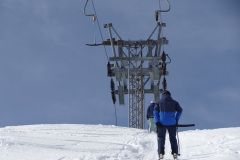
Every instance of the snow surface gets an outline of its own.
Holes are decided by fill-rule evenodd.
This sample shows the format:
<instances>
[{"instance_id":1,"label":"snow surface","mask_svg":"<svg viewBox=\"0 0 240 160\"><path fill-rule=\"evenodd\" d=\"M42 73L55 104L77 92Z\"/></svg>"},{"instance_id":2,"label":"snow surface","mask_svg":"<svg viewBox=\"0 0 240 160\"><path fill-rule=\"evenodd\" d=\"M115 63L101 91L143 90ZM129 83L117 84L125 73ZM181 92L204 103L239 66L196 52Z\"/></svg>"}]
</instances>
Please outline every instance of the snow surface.
<instances>
[{"instance_id":1,"label":"snow surface","mask_svg":"<svg viewBox=\"0 0 240 160\"><path fill-rule=\"evenodd\" d=\"M100 125L55 124L50 125L40 125L16 126L0 128L0 160L157 160L157 137L155 133L148 134L146 130L135 129L131 128ZM185 160L236 160L240 158L240 128L222 128L224 129L204 130L194 130L181 132L179 133L181 148L181 154L180 159ZM165 158L168 159L172 158L170 154L170 145L167 138L166 145L166 153Z\"/></svg>"}]
</instances>

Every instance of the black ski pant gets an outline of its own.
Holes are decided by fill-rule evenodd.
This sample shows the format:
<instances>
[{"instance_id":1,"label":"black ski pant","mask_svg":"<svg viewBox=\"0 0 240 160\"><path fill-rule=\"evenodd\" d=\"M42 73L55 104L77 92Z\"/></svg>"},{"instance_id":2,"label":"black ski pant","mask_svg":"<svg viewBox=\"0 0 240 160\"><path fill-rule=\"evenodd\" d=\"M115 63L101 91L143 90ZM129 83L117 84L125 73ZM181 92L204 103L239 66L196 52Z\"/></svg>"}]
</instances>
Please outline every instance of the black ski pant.
<instances>
[{"instance_id":1,"label":"black ski pant","mask_svg":"<svg viewBox=\"0 0 240 160\"><path fill-rule=\"evenodd\" d=\"M168 129L169 137L172 151L172 155L174 153L178 154L178 148L176 136L176 127L164 126L160 127L159 126L157 130L158 138L158 154L163 154L164 156L165 152L165 142L166 132Z\"/></svg>"}]
</instances>

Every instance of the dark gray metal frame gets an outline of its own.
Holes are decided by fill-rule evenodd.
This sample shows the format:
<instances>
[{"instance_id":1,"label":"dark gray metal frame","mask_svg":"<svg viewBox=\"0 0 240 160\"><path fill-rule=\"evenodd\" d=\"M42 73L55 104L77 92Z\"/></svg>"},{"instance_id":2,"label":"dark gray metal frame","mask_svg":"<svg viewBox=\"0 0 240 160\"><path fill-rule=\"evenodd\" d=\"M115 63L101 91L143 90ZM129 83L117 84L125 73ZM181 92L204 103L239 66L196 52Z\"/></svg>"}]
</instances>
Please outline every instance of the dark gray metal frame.
<instances>
[{"instance_id":1,"label":"dark gray metal frame","mask_svg":"<svg viewBox=\"0 0 240 160\"><path fill-rule=\"evenodd\" d=\"M109 38L107 41L103 41L103 45L108 45L112 47L113 57L108 58L110 62L113 62L112 66L113 68L112 72L116 79L117 85L117 90L115 91L118 96L119 102L120 106L121 105L125 104L124 97L125 94L129 94L128 95L129 122L129 127L136 128L144 128L144 120L145 110L144 106L145 94L150 93L154 94L154 99L155 101L159 100L162 90L159 86L162 74L161 61L161 46L169 43L165 37L161 37L162 26L163 28L167 25L164 23L157 22L157 24L153 31L147 40L140 40L134 41L130 40L126 41L122 39L115 29L111 23L104 25L104 28L107 28L109 33ZM153 41L152 37L157 31L157 39ZM112 32L117 36L118 40L114 40ZM148 89L147 84L150 84Z\"/></svg>"}]
</instances>

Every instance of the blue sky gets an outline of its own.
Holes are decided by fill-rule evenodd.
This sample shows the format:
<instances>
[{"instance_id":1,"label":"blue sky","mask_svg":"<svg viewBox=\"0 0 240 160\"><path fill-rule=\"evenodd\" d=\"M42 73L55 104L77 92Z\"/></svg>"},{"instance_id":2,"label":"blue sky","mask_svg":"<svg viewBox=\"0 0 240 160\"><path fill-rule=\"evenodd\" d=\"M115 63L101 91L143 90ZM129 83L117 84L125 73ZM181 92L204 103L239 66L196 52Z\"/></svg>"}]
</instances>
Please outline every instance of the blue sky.
<instances>
[{"instance_id":1,"label":"blue sky","mask_svg":"<svg viewBox=\"0 0 240 160\"><path fill-rule=\"evenodd\" d=\"M114 110L110 93L110 80L107 76L107 59L103 47L87 47L85 43L93 43L94 32L96 33L97 43L101 41L98 29L94 30L91 18L83 15L84 0L1 0L0 5L0 119L0 126L36 124L63 123L90 124L115 124ZM167 27L163 31L164 36L169 40L169 45L165 46L165 52L172 58L172 63L168 65L169 76L167 77L168 89L172 92L173 98L178 101L184 110L180 123L196 123L198 129L202 129L239 126L240 119L238 114L240 110L240 35L240 2L236 0L193 0L189 1L185 0L177 1L170 0L172 8L170 12L162 14L163 22L167 23ZM106 0L94 1L105 41L108 37L108 31L103 28L103 24L112 23L123 39L130 40L147 39L156 25L154 13L158 8L158 0L124 0L120 1ZM120 126L127 126L127 103L125 107L117 105L118 122ZM146 108L153 96L146 95ZM89 4L86 12L92 13L92 8ZM112 56L110 47L107 55ZM163 7L166 7L165 1L161 1Z\"/></svg>"}]
</instances>

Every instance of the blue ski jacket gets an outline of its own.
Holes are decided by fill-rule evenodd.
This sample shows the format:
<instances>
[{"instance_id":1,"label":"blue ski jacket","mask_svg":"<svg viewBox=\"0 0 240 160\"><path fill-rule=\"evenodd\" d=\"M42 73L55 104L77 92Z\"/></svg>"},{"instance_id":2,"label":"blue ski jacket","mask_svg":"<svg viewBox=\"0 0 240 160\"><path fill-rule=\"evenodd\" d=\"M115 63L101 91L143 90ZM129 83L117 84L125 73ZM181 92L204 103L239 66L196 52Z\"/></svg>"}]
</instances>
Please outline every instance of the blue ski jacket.
<instances>
[{"instance_id":1,"label":"blue ski jacket","mask_svg":"<svg viewBox=\"0 0 240 160\"><path fill-rule=\"evenodd\" d=\"M177 101L173 100L171 96L172 95L164 94L163 94L161 98L156 104L154 110L154 117L155 123L159 122L164 125L167 126L172 125L176 125L176 121L179 121L180 118L182 113L182 109Z\"/></svg>"},{"instance_id":2,"label":"blue ski jacket","mask_svg":"<svg viewBox=\"0 0 240 160\"><path fill-rule=\"evenodd\" d=\"M155 117L154 116L154 112L153 114L156 103L151 103L148 108L147 111L147 119Z\"/></svg>"}]
</instances>

